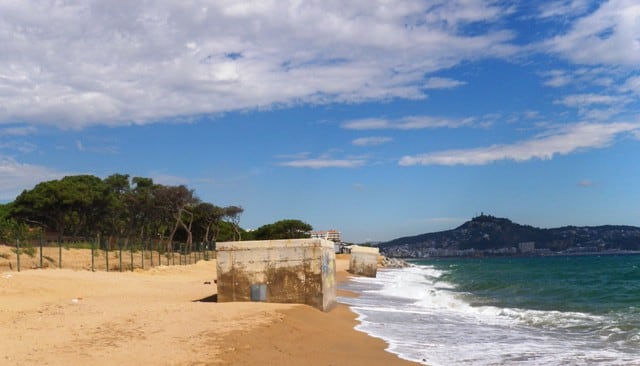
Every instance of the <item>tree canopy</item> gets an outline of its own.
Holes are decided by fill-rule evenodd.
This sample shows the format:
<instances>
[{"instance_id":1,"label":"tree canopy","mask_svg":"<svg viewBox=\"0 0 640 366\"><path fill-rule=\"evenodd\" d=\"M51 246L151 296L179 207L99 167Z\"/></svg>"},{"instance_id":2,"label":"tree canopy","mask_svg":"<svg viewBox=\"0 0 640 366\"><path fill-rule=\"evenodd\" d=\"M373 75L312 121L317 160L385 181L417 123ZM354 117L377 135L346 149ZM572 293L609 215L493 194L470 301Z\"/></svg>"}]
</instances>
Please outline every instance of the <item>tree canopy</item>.
<instances>
[{"instance_id":1,"label":"tree canopy","mask_svg":"<svg viewBox=\"0 0 640 366\"><path fill-rule=\"evenodd\" d=\"M113 174L103 179L90 175L67 176L61 179L41 182L32 189L23 191L12 203L0 205L0 239L13 240L28 227L56 233L58 237L92 238L98 235L107 240L107 246L114 240L156 240L169 246L175 240L191 245L194 241L202 242L229 241L245 239L265 240L270 239L288 239L309 237L312 226L299 220L288 219L265 225L253 231L246 231L240 227L240 219L245 210L241 206L233 205L224 207L200 200L193 190L184 185L176 186L157 184L151 178L134 177L124 174Z\"/></svg>"},{"instance_id":2,"label":"tree canopy","mask_svg":"<svg viewBox=\"0 0 640 366\"><path fill-rule=\"evenodd\" d=\"M256 240L279 239L285 239L306 238L310 237L310 231L312 231L312 226L299 220L289 219L281 220L274 223L262 226L253 232L253 236Z\"/></svg>"},{"instance_id":3,"label":"tree canopy","mask_svg":"<svg viewBox=\"0 0 640 366\"><path fill-rule=\"evenodd\" d=\"M183 185L174 186L155 184L151 178L133 177L123 174L114 174L104 179L89 175L68 176L58 180L53 180L39 183L32 190L24 190L11 205L1 205L0 210L0 219L11 219L58 233L59 237L65 236L86 237L99 234L105 237L118 238L160 239L171 243L176 234L184 236L189 245L196 234L199 241L216 241L223 220L227 220L234 228L234 232L239 233L239 216L243 210L237 206L219 207L211 203L201 202L192 190Z\"/></svg>"}]
</instances>

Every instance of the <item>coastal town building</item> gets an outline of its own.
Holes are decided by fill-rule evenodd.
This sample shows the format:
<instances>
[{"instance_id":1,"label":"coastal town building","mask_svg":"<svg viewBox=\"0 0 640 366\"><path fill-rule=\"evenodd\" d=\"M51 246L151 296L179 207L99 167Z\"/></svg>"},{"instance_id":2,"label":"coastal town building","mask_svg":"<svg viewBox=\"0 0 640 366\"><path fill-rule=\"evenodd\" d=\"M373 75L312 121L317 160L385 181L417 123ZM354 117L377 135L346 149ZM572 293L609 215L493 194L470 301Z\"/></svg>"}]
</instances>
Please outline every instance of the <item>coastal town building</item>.
<instances>
[{"instance_id":1,"label":"coastal town building","mask_svg":"<svg viewBox=\"0 0 640 366\"><path fill-rule=\"evenodd\" d=\"M311 232L311 238L315 238L328 240L333 242L336 243L340 243L341 241L341 235L340 231L333 229L325 231L315 231Z\"/></svg>"},{"instance_id":2,"label":"coastal town building","mask_svg":"<svg viewBox=\"0 0 640 366\"><path fill-rule=\"evenodd\" d=\"M328 312L336 303L336 276L334 243L324 239L311 238L313 239L298 239L228 242L217 243L218 302L249 301L260 301L280 303L299 303L309 305Z\"/></svg>"}]
</instances>

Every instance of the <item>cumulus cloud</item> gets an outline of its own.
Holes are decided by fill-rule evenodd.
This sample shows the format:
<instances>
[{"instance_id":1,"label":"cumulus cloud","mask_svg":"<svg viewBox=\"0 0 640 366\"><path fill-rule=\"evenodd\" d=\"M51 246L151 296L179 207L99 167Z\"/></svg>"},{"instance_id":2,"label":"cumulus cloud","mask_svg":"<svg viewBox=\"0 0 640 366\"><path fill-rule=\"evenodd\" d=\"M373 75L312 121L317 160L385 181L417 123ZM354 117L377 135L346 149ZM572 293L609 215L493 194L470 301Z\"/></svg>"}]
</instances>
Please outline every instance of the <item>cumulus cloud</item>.
<instances>
[{"instance_id":1,"label":"cumulus cloud","mask_svg":"<svg viewBox=\"0 0 640 366\"><path fill-rule=\"evenodd\" d=\"M429 116L410 116L397 119L371 118L354 120L348 121L342 124L342 128L352 130L363 130L386 129L409 130L436 128L457 128L472 125L474 121L474 118L456 119L441 118Z\"/></svg>"},{"instance_id":2,"label":"cumulus cloud","mask_svg":"<svg viewBox=\"0 0 640 366\"><path fill-rule=\"evenodd\" d=\"M56 171L52 169L36 165L20 163L13 158L0 156L0 200L12 201L26 188L30 188L43 181L58 179L70 174Z\"/></svg>"},{"instance_id":3,"label":"cumulus cloud","mask_svg":"<svg viewBox=\"0 0 640 366\"><path fill-rule=\"evenodd\" d=\"M428 75L466 61L489 57L508 57L518 49L509 43L514 37L512 33L500 28L500 19L510 11L506 6L481 0L389 1L345 2L332 0L317 2L280 1L158 1L151 7L139 2L72 1L52 2L26 1L0 3L0 123L16 121L32 124L48 124L76 130L94 124L121 125L152 122L170 118L305 103L355 102L396 98L421 99ZM453 86L456 80L431 79L431 83ZM494 25L490 27L468 27L475 22Z\"/></svg>"},{"instance_id":4,"label":"cumulus cloud","mask_svg":"<svg viewBox=\"0 0 640 366\"><path fill-rule=\"evenodd\" d=\"M370 136L372 137L366 137L354 139L352 142L353 145L358 146L372 146L384 144L389 142L393 140L392 138L388 137L374 136Z\"/></svg>"},{"instance_id":5,"label":"cumulus cloud","mask_svg":"<svg viewBox=\"0 0 640 366\"><path fill-rule=\"evenodd\" d=\"M523 162L535 159L548 160L557 155L565 155L579 151L606 147L612 143L617 136L624 133L637 134L640 129L640 123L611 123L607 124L587 123L578 123L552 129L531 139L512 144L496 145L478 148L455 150L450 150L403 157L399 160L399 165L405 166L418 165L444 165L448 166L461 165L485 165L499 161L508 160L518 162Z\"/></svg>"},{"instance_id":6,"label":"cumulus cloud","mask_svg":"<svg viewBox=\"0 0 640 366\"><path fill-rule=\"evenodd\" d=\"M640 32L640 3L636 0L612 0L603 2L601 6L591 13L575 21L568 32L559 35L543 43L541 50L550 50L575 63L591 65L603 64L637 68L640 63L640 42L637 37ZM580 1L574 1L570 4L583 3Z\"/></svg>"}]
</instances>

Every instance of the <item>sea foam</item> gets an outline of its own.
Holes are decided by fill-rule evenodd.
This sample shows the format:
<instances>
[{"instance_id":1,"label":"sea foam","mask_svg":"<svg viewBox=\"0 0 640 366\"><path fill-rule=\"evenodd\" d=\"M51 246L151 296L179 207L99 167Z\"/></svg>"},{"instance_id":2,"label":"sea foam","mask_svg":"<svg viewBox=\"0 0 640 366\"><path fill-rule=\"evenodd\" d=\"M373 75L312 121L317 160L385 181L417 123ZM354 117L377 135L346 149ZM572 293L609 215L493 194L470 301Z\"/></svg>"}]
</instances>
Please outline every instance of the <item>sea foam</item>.
<instances>
[{"instance_id":1,"label":"sea foam","mask_svg":"<svg viewBox=\"0 0 640 366\"><path fill-rule=\"evenodd\" d=\"M415 266L407 268L380 270L376 278L357 277L345 285L346 289L360 293L356 298L339 298L340 302L347 304L358 314L359 325L355 328L373 336L384 339L389 345L388 350L405 359L431 365L579 365L589 364L610 365L640 365L640 361L629 349L629 337L616 347L616 343L606 340L617 335L615 328L607 327L607 317L575 312L547 311L489 306L471 306L472 294L456 291L456 285L441 280L445 271L427 266Z\"/></svg>"}]
</instances>

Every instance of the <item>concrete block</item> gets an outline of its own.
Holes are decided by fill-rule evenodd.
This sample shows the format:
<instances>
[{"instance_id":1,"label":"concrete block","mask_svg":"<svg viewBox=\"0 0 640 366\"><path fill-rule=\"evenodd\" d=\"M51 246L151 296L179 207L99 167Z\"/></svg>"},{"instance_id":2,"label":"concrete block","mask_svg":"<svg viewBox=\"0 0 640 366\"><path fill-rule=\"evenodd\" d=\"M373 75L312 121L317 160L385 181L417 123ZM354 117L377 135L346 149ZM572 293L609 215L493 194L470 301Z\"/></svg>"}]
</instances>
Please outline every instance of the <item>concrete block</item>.
<instances>
[{"instance_id":1,"label":"concrete block","mask_svg":"<svg viewBox=\"0 0 640 366\"><path fill-rule=\"evenodd\" d=\"M349 268L349 272L358 275L369 277L376 277L377 273L377 269L379 252L379 248L356 246L351 247L351 255Z\"/></svg>"},{"instance_id":2,"label":"concrete block","mask_svg":"<svg viewBox=\"0 0 640 366\"><path fill-rule=\"evenodd\" d=\"M336 303L335 255L333 242L323 239L291 239L285 240L230 242L217 243L218 302L251 301L251 288L261 284L266 286L266 302L289 303L300 303L313 306L323 311L329 311Z\"/></svg>"}]
</instances>

